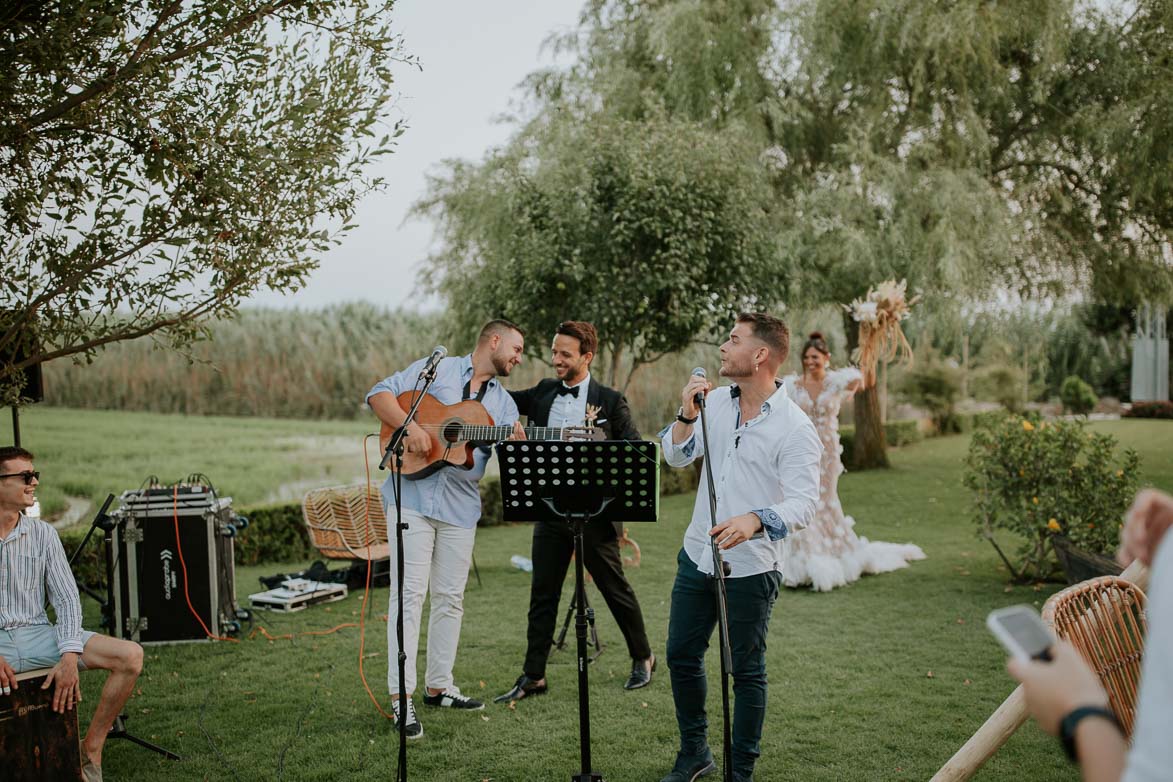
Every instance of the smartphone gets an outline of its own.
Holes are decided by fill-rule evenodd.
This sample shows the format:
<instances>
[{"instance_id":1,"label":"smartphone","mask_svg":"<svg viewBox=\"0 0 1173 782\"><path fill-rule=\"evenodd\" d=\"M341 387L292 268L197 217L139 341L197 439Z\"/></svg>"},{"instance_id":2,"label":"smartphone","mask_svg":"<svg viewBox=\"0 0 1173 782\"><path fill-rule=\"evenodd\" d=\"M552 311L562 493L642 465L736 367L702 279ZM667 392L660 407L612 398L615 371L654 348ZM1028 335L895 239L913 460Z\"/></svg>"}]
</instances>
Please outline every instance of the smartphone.
<instances>
[{"instance_id":1,"label":"smartphone","mask_svg":"<svg viewBox=\"0 0 1173 782\"><path fill-rule=\"evenodd\" d=\"M1050 648L1055 639L1051 631L1042 620L1038 612L1031 606L1023 604L994 610L987 615L986 626L1013 657L1023 660L1035 659L1047 661L1051 661Z\"/></svg>"}]
</instances>

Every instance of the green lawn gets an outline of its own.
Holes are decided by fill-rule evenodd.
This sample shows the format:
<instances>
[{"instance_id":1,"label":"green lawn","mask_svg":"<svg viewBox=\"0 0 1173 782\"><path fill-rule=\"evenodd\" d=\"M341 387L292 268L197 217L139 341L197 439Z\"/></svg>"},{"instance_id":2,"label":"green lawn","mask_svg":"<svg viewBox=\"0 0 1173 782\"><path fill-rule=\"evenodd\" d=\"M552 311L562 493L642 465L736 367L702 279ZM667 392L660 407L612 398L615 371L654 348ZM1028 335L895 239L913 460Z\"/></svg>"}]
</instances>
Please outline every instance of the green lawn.
<instances>
[{"instance_id":1,"label":"green lawn","mask_svg":"<svg viewBox=\"0 0 1173 782\"><path fill-rule=\"evenodd\" d=\"M1004 655L983 625L989 609L1021 601L1039 605L1058 585L1011 587L991 546L976 538L959 472L967 437L928 440L892 453L893 470L845 475L841 496L860 533L874 539L921 544L929 558L903 571L872 577L828 595L786 590L775 608L769 651L771 699L758 780L927 780L1014 688L1003 667ZM108 778L133 780L176 779L386 780L394 773L395 736L367 698L358 675L359 632L350 628L325 636L149 648L140 692L130 705L130 729L185 756L175 764L125 742L109 746L106 757ZM573 652L554 652L549 670L551 694L509 709L491 705L479 715L422 711L426 737L409 748L411 777L420 780L566 780L578 767L576 679ZM672 762L676 737L670 689L663 665L650 688L631 694L620 689L629 669L620 634L592 586L605 653L590 670L594 766L610 780L658 780ZM523 659L528 577L508 564L511 553L528 553L530 529L519 526L482 529L475 552L484 585L470 584L456 681L466 692L489 698L511 686ZM654 649L664 650L673 562L693 503L690 496L666 499L660 524L631 526L643 552L643 566L628 571L643 606ZM1020 731L975 778L979 780L1075 780L1056 742L1031 725ZM1173 423L1128 421L1096 425L1142 452L1145 481L1173 491ZM358 619L359 594L344 602L291 615L263 615L257 620L273 634L325 629ZM374 593L375 618L367 628L365 669L372 688L386 705L385 589ZM217 437L210 435L190 451L202 471L227 475L240 486L264 483L249 472L250 459L229 463ZM240 598L257 589L257 576L295 567L238 568ZM716 745L720 734L717 659L710 653L712 712ZM101 674L82 678L91 710ZM298 435L315 426L352 426L282 422ZM129 472L163 471L146 458ZM29 431L57 415L45 410L41 421L29 414ZM53 459L60 458L61 444L42 449ZM122 477L115 464L100 466L111 475Z\"/></svg>"},{"instance_id":2,"label":"green lawn","mask_svg":"<svg viewBox=\"0 0 1173 782\"><path fill-rule=\"evenodd\" d=\"M364 474L362 435L374 430L372 421L316 421L130 413L31 406L22 410L20 420L22 446L35 453L43 484L38 494L44 515L54 516L64 508L67 496L77 499L79 512L103 500L106 495L139 488L148 476L155 475L168 484L194 473L206 473L222 496L231 496L239 506L283 498L298 499L311 487L351 482ZM0 427L0 441L11 442L11 422L6 415ZM378 445L371 444L370 452L374 455Z\"/></svg>"}]
</instances>

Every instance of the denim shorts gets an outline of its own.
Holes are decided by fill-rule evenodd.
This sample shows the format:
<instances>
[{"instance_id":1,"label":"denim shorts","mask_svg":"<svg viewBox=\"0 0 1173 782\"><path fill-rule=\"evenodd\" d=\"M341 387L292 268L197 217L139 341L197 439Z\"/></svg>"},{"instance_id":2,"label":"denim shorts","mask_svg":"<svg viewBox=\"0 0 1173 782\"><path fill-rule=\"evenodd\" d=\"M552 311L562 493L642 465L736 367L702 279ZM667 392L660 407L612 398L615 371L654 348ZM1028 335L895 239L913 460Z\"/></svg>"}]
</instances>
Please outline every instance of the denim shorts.
<instances>
[{"instance_id":1,"label":"denim shorts","mask_svg":"<svg viewBox=\"0 0 1173 782\"><path fill-rule=\"evenodd\" d=\"M61 657L57 644L56 629L53 625L34 625L4 630L0 629L0 654L18 674L30 670L55 666ZM94 632L82 630L81 641L83 647L94 636ZM78 665L79 670L86 669L79 656Z\"/></svg>"}]
</instances>

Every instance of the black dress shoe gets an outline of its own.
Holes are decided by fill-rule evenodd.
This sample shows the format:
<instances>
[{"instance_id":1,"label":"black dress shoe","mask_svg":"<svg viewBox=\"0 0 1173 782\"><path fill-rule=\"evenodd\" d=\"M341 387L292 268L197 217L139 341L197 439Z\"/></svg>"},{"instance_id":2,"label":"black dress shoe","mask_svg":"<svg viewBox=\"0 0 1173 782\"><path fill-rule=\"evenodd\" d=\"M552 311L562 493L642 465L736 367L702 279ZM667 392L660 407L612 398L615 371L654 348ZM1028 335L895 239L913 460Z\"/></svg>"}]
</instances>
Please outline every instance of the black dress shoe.
<instances>
[{"instance_id":1,"label":"black dress shoe","mask_svg":"<svg viewBox=\"0 0 1173 782\"><path fill-rule=\"evenodd\" d=\"M651 682L653 673L655 671L657 660L653 654L650 658L634 661L632 671L630 676L623 686L627 690L635 690L646 686Z\"/></svg>"},{"instance_id":2,"label":"black dress shoe","mask_svg":"<svg viewBox=\"0 0 1173 782\"><path fill-rule=\"evenodd\" d=\"M535 680L523 674L517 679L513 688L507 692L493 699L493 703L507 703L513 701L519 701L527 697L546 693L548 689L544 679Z\"/></svg>"}]
</instances>

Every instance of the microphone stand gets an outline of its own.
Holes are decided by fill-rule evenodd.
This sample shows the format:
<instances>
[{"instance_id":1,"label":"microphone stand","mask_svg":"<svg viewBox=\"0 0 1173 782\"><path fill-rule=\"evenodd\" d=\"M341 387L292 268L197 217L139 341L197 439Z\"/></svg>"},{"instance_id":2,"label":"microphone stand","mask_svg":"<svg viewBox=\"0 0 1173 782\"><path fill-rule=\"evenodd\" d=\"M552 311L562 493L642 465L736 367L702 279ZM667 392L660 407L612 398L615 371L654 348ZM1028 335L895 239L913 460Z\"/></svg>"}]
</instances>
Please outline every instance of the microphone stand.
<instances>
[{"instance_id":1,"label":"microphone stand","mask_svg":"<svg viewBox=\"0 0 1173 782\"><path fill-rule=\"evenodd\" d=\"M723 723L723 758L722 775L725 782L732 782L731 719L729 689L729 679L732 668L731 651L728 627L726 580L732 569L724 560L716 537L710 536L710 547L713 560L718 610L718 620L721 668ZM695 400L699 408L701 428L706 450L704 461L710 510L711 529L717 526L717 502L712 467L712 455L707 425L706 399L703 393L698 393Z\"/></svg>"},{"instance_id":2,"label":"microphone stand","mask_svg":"<svg viewBox=\"0 0 1173 782\"><path fill-rule=\"evenodd\" d=\"M423 385L415 397L402 425L392 434L379 466L383 471L393 455L395 460L394 476L396 560L397 566L397 603L396 636L398 648L399 703L398 734L399 732L397 782L407 782L407 697L405 681L406 653L404 649L404 608L403 604L404 572L403 533L407 526L402 519L402 478L404 443L408 425L413 421L421 401L435 380L439 361L435 362L420 375Z\"/></svg>"}]
</instances>

